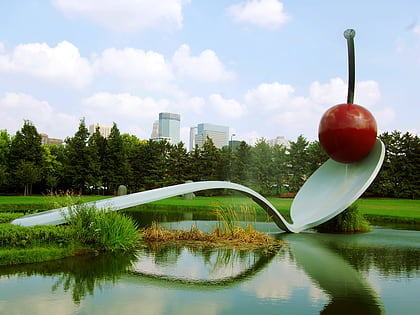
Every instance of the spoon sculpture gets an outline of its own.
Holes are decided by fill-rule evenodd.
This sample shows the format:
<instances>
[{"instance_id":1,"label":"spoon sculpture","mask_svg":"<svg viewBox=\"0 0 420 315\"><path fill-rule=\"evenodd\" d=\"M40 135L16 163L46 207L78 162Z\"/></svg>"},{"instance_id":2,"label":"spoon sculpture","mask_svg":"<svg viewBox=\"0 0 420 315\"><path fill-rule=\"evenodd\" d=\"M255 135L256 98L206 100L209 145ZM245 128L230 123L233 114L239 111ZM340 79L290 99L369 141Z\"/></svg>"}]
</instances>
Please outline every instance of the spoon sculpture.
<instances>
[{"instance_id":1,"label":"spoon sculpture","mask_svg":"<svg viewBox=\"0 0 420 315\"><path fill-rule=\"evenodd\" d=\"M331 158L309 177L299 191L293 201L290 212L292 222L288 222L266 198L249 188L235 183L220 181L208 181L188 183L120 196L94 202L86 203L107 210L119 210L175 196L202 190L215 189L230 189L239 191L250 197L267 212L279 228L285 231L297 233L325 222L342 212L363 194L377 175L383 162L385 152L385 148L382 142L376 138L376 123L370 112L358 105L353 104L354 86L354 30L346 30L345 35L348 43L349 57L349 92L347 104L336 105L327 111L321 120L319 131L320 143ZM16 219L11 223L25 226L44 225L52 225L64 223L69 211L68 206Z\"/></svg>"}]
</instances>

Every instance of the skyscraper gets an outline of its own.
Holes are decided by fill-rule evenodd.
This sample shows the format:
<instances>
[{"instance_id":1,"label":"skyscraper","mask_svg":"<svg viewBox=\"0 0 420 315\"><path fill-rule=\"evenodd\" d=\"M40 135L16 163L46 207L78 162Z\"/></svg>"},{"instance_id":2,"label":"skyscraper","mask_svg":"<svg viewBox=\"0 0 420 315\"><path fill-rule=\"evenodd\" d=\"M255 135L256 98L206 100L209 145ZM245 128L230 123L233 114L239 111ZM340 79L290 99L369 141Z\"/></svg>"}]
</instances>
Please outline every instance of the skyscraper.
<instances>
[{"instance_id":1,"label":"skyscraper","mask_svg":"<svg viewBox=\"0 0 420 315\"><path fill-rule=\"evenodd\" d=\"M158 137L161 139L168 139L170 143L175 144L179 143L180 141L180 116L179 114L169 113L159 113L159 130Z\"/></svg>"},{"instance_id":2,"label":"skyscraper","mask_svg":"<svg viewBox=\"0 0 420 315\"><path fill-rule=\"evenodd\" d=\"M197 145L201 148L207 139L207 137L211 138L214 144L217 148L221 148L224 146L228 145L229 127L225 126L217 125L206 123L202 123L197 125L197 127L191 127L190 136L193 134L193 128L196 128L196 133L194 136L194 146ZM194 147L191 147L191 139L190 141L190 150L194 149Z\"/></svg>"}]
</instances>

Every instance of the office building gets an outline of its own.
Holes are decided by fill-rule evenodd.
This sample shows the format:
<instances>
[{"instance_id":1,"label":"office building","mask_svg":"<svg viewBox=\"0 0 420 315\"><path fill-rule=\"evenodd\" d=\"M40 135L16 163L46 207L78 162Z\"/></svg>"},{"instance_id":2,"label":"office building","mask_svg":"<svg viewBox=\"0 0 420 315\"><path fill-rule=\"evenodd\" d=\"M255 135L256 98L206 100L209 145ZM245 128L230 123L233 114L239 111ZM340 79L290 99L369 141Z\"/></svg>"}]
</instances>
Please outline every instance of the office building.
<instances>
[{"instance_id":1,"label":"office building","mask_svg":"<svg viewBox=\"0 0 420 315\"><path fill-rule=\"evenodd\" d=\"M153 127L152 135L151 139L158 141L165 139L172 144L176 144L180 142L180 115L173 113L159 113L159 118L157 126L158 128L157 138L156 135L156 122L154 122Z\"/></svg>"},{"instance_id":2,"label":"office building","mask_svg":"<svg viewBox=\"0 0 420 315\"><path fill-rule=\"evenodd\" d=\"M190 127L190 131L189 146L189 150L192 151L195 147L195 136L197 135L198 129L196 126L194 127Z\"/></svg>"},{"instance_id":3,"label":"office building","mask_svg":"<svg viewBox=\"0 0 420 315\"><path fill-rule=\"evenodd\" d=\"M157 120L155 121L154 121L151 135L151 139L155 139L159 137L159 121Z\"/></svg>"},{"instance_id":4,"label":"office building","mask_svg":"<svg viewBox=\"0 0 420 315\"><path fill-rule=\"evenodd\" d=\"M97 123L89 126L89 132L91 135L95 133L96 129L99 128L99 131L101 135L105 138L108 138L111 132L112 126L110 126L102 125Z\"/></svg>"},{"instance_id":5,"label":"office building","mask_svg":"<svg viewBox=\"0 0 420 315\"><path fill-rule=\"evenodd\" d=\"M197 125L197 127L191 127L191 129L195 128L198 130L194 136L194 146L197 145L201 148L207 139L208 138L212 139L213 143L217 148L221 148L224 146L228 145L229 127L225 126L216 125L207 123L202 123ZM190 134L196 131L191 130L190 129ZM190 147L191 151L193 148ZM191 140L190 143L191 146Z\"/></svg>"},{"instance_id":6,"label":"office building","mask_svg":"<svg viewBox=\"0 0 420 315\"><path fill-rule=\"evenodd\" d=\"M63 140L61 139L53 138L49 138L47 134L40 133L41 139L41 144L44 145L61 145L63 144Z\"/></svg>"}]
</instances>

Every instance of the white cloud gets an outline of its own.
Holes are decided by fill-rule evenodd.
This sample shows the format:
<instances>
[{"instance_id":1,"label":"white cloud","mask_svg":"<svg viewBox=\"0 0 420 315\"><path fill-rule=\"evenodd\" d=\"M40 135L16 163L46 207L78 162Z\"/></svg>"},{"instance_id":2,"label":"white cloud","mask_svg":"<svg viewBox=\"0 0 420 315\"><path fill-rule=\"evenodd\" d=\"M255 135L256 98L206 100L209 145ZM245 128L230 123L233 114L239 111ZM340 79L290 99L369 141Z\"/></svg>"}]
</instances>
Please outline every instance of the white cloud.
<instances>
[{"instance_id":1,"label":"white cloud","mask_svg":"<svg viewBox=\"0 0 420 315\"><path fill-rule=\"evenodd\" d=\"M221 96L218 94L212 94L209 98L211 104L219 115L227 119L237 119L241 117L245 114L246 110L245 106L241 105L240 103L235 100L231 99L225 99Z\"/></svg>"},{"instance_id":2,"label":"white cloud","mask_svg":"<svg viewBox=\"0 0 420 315\"><path fill-rule=\"evenodd\" d=\"M223 65L214 51L208 49L201 52L199 56L191 56L191 52L189 46L184 44L175 52L172 61L177 73L182 77L193 79L203 82L215 82L233 79L235 77L234 73L226 70L224 65Z\"/></svg>"},{"instance_id":3,"label":"white cloud","mask_svg":"<svg viewBox=\"0 0 420 315\"><path fill-rule=\"evenodd\" d=\"M170 64L167 63L163 55L152 51L145 51L138 49L130 48L126 48L119 50L114 48L110 48L103 51L101 55L94 60L93 67L98 75L104 74L121 79L127 85L140 87L149 90L157 90L167 88L169 84L173 79L173 75Z\"/></svg>"},{"instance_id":4,"label":"white cloud","mask_svg":"<svg viewBox=\"0 0 420 315\"><path fill-rule=\"evenodd\" d=\"M310 87L310 99L319 106L319 108L325 110L333 105L346 103L347 99L347 92L348 88L346 83L340 78L333 78L328 83L322 84L317 81L312 83ZM356 82L355 87L355 96L354 103L367 107L372 107L378 102L381 96L378 83L375 81L369 80L367 81Z\"/></svg>"},{"instance_id":5,"label":"white cloud","mask_svg":"<svg viewBox=\"0 0 420 315\"><path fill-rule=\"evenodd\" d=\"M290 20L290 16L285 13L283 4L277 0L252 0L245 3L242 3L230 6L228 9L234 20L239 23L243 22L253 24L264 28L271 29L277 29L283 24Z\"/></svg>"},{"instance_id":6,"label":"white cloud","mask_svg":"<svg viewBox=\"0 0 420 315\"><path fill-rule=\"evenodd\" d=\"M420 25L416 25L415 27L414 25L413 31L414 33L420 36Z\"/></svg>"},{"instance_id":7,"label":"white cloud","mask_svg":"<svg viewBox=\"0 0 420 315\"><path fill-rule=\"evenodd\" d=\"M113 94L105 92L101 92L95 94L88 98L81 100L87 123L88 124L99 122L110 125L115 121L119 127L121 132L129 132L129 130L122 130L119 124L122 122L127 126L135 126L139 127L136 132L141 132L136 136L149 138L152 127L153 121L157 119L159 112L166 112L170 103L167 99L156 100L150 97L142 98L127 93L117 94ZM136 129L135 127L131 127L130 130Z\"/></svg>"},{"instance_id":8,"label":"white cloud","mask_svg":"<svg viewBox=\"0 0 420 315\"><path fill-rule=\"evenodd\" d=\"M314 82L309 86L309 96L297 95L293 86L276 82L272 83L264 83L246 92L244 98L249 114L253 116L253 121L259 121L263 119L264 123L258 122L260 126L261 130L265 130L265 134L276 132L279 135L298 134L302 134L309 137L317 132L319 122L324 112L332 106L346 102L347 86L341 78L335 78L326 83ZM367 108L372 108L376 110L373 113L377 120L382 125L387 125L395 119L395 114L391 108L381 108L378 104L381 95L378 83L374 81L363 81L356 83L356 88L355 99L356 103Z\"/></svg>"},{"instance_id":9,"label":"white cloud","mask_svg":"<svg viewBox=\"0 0 420 315\"><path fill-rule=\"evenodd\" d=\"M266 83L260 84L257 88L247 91L245 95L245 103L250 106L254 108L262 108L266 110L270 110L284 108L299 108L303 106L306 102L305 98L294 95L295 89L290 85L289 85L276 82L272 83Z\"/></svg>"},{"instance_id":10,"label":"white cloud","mask_svg":"<svg viewBox=\"0 0 420 315\"><path fill-rule=\"evenodd\" d=\"M91 82L93 74L90 64L86 59L81 57L78 48L66 41L62 41L55 47L51 47L44 43L35 43L23 44L16 46L12 53L8 55L6 54L0 56L0 71L21 74L63 85L79 88L86 86Z\"/></svg>"},{"instance_id":11,"label":"white cloud","mask_svg":"<svg viewBox=\"0 0 420 315\"><path fill-rule=\"evenodd\" d=\"M126 0L122 1L116 0L51 0L55 7L67 15L72 16L80 16L88 19L111 30L122 31L132 31L141 30L149 28L167 28L165 29L181 28L183 23L182 6L190 1L188 0Z\"/></svg>"},{"instance_id":12,"label":"white cloud","mask_svg":"<svg viewBox=\"0 0 420 315\"><path fill-rule=\"evenodd\" d=\"M64 137L71 135L70 126L76 126L77 120L75 117L64 113L58 112L47 102L39 100L30 95L22 93L5 93L4 97L0 99L0 112L2 112L2 127L8 130L9 134L13 134L23 126L24 119L31 121L39 133L48 133L50 137Z\"/></svg>"}]
</instances>

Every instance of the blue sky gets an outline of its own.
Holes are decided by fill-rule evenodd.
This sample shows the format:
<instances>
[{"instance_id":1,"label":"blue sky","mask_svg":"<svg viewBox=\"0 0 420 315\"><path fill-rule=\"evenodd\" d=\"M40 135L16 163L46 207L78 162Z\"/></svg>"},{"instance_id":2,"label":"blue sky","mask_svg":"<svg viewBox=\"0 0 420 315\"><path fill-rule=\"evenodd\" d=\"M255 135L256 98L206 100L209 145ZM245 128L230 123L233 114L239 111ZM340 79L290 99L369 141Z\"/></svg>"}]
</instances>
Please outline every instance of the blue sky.
<instances>
[{"instance_id":1,"label":"blue sky","mask_svg":"<svg viewBox=\"0 0 420 315\"><path fill-rule=\"evenodd\" d=\"M346 28L356 29L356 81L355 102L369 109L376 118L379 132L396 130L418 134L420 130L420 110L418 92L420 88L420 2L415 0L329 1L297 1L257 0L246 1L162 0L20 0L16 1L0 1L0 128L13 134L22 127L24 120L30 120L40 132L56 138L73 136L83 116L87 125L95 123L110 125L115 122L122 133L130 133L144 140L150 136L153 122L160 112L167 111L181 114L181 139L188 144L189 128L200 123L228 125L236 140L245 140L251 144L259 138L271 139L281 135L293 141L302 134L309 140L316 140L318 125L323 113L331 106L345 102L347 90L347 48L343 33Z\"/></svg>"}]
</instances>

